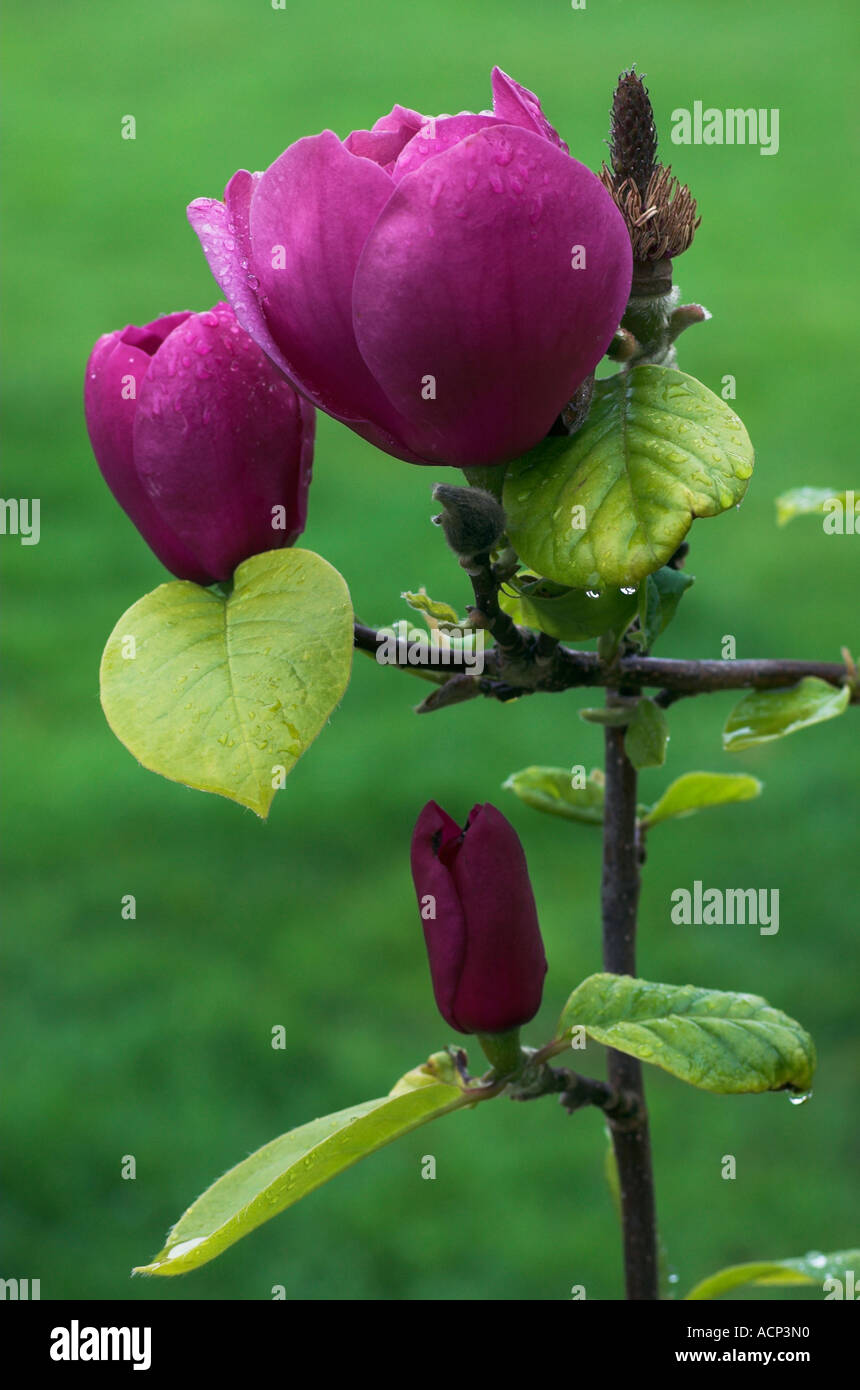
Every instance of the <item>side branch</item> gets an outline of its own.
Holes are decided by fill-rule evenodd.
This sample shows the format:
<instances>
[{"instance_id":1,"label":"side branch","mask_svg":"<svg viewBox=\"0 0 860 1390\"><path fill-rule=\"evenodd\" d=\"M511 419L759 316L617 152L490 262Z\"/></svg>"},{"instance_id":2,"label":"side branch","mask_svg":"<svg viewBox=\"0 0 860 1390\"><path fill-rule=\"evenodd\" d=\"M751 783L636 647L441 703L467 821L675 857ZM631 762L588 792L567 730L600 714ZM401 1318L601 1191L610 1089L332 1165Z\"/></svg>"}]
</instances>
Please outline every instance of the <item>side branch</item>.
<instances>
[{"instance_id":1,"label":"side branch","mask_svg":"<svg viewBox=\"0 0 860 1390\"><path fill-rule=\"evenodd\" d=\"M627 655L608 665L597 653L576 650L557 644L552 651L545 636L518 628L503 614L486 614L499 634L500 641L485 654L483 672L476 672L474 659L462 660L452 652L448 670L459 686L457 701L436 700L432 708L481 695L505 701L538 691L555 693L574 688L605 686L634 694L648 688L660 690L663 705L693 695L743 689L765 690L791 687L805 677L817 677L837 688L851 681L845 663L770 659L690 661ZM420 675L430 673L438 680L444 673L440 665L403 638L396 644L394 660L388 663ZM354 640L355 648L374 656L381 642L391 640L370 627L356 623ZM852 703L860 703L860 686L852 690ZM472 687L466 694L465 681Z\"/></svg>"}]
</instances>

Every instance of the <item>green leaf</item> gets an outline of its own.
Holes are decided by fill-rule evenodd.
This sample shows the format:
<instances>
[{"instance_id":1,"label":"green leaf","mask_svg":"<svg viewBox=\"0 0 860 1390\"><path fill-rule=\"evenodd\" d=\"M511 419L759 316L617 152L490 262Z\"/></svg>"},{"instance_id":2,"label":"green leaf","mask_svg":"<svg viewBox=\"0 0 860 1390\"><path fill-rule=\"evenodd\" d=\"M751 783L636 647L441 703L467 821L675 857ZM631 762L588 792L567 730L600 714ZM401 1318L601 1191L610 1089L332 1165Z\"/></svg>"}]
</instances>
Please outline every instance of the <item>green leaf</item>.
<instances>
[{"instance_id":1,"label":"green leaf","mask_svg":"<svg viewBox=\"0 0 860 1390\"><path fill-rule=\"evenodd\" d=\"M585 707L578 711L579 716L584 722L613 727L627 727L630 723L633 716L633 709L628 707L598 706L600 707Z\"/></svg>"},{"instance_id":2,"label":"green leaf","mask_svg":"<svg viewBox=\"0 0 860 1390\"><path fill-rule=\"evenodd\" d=\"M811 514L824 514L840 510L844 512L848 507L848 491L825 488L802 487L784 493L775 499L777 511L777 525L783 526L796 517ZM856 514L860 512L860 487L851 491L851 504Z\"/></svg>"},{"instance_id":3,"label":"green leaf","mask_svg":"<svg viewBox=\"0 0 860 1390\"><path fill-rule=\"evenodd\" d=\"M604 1176L610 1195L616 1217L620 1226L622 1222L622 1208L620 1179L612 1135L610 1128L607 1124L604 1128L606 1144L604 1158Z\"/></svg>"},{"instance_id":4,"label":"green leaf","mask_svg":"<svg viewBox=\"0 0 860 1390\"><path fill-rule=\"evenodd\" d=\"M619 589L608 589L598 594L570 588L530 575L519 575L501 590L499 597L500 607L519 625L534 628L560 640L579 641L599 636L610 630L621 635L636 615L637 601L636 592L624 593Z\"/></svg>"},{"instance_id":5,"label":"green leaf","mask_svg":"<svg viewBox=\"0 0 860 1390\"><path fill-rule=\"evenodd\" d=\"M490 492L501 500L506 465L481 466L463 469L464 475L469 485Z\"/></svg>"},{"instance_id":6,"label":"green leaf","mask_svg":"<svg viewBox=\"0 0 860 1390\"><path fill-rule=\"evenodd\" d=\"M737 752L787 735L803 728L837 717L848 707L851 693L847 685L837 688L816 677L806 677L791 689L784 689L748 692L730 713L723 732L723 746L726 751Z\"/></svg>"},{"instance_id":7,"label":"green leaf","mask_svg":"<svg viewBox=\"0 0 860 1390\"><path fill-rule=\"evenodd\" d=\"M625 749L627 756L637 769L660 766L665 762L666 749L670 736L668 722L663 711L652 699L646 697L639 700L635 707L625 735Z\"/></svg>"},{"instance_id":8,"label":"green leaf","mask_svg":"<svg viewBox=\"0 0 860 1390\"><path fill-rule=\"evenodd\" d=\"M369 1154L427 1122L482 1098L470 1093L455 1072L446 1053L432 1056L427 1063L402 1078L387 1096L360 1104L300 1126L265 1145L219 1178L189 1207L169 1233L165 1246L149 1264L135 1268L135 1273L169 1275L184 1273L202 1266L247 1234Z\"/></svg>"},{"instance_id":9,"label":"green leaf","mask_svg":"<svg viewBox=\"0 0 860 1390\"><path fill-rule=\"evenodd\" d=\"M353 619L348 590L340 574L322 558L307 550L279 549L253 557L239 566L228 598L184 580L165 584L135 603L120 619L106 644L101 665L101 699L107 721L118 738L145 767L175 781L229 798L266 817L278 783L316 738L347 688L352 658ZM134 656L128 659L129 639L134 638Z\"/></svg>"},{"instance_id":10,"label":"green leaf","mask_svg":"<svg viewBox=\"0 0 860 1390\"><path fill-rule=\"evenodd\" d=\"M603 973L589 977L573 991L563 1011L556 1037L566 1041L575 1026L583 1026L588 1036L605 1045L658 1066L694 1086L717 1093L750 1093L787 1089L805 1094L810 1088L816 1055L812 1040L796 1021L754 995L652 983L640 979Z\"/></svg>"},{"instance_id":11,"label":"green leaf","mask_svg":"<svg viewBox=\"0 0 860 1390\"><path fill-rule=\"evenodd\" d=\"M403 592L401 596L409 605L412 609L425 613L431 618L443 624L449 624L460 627L460 620L455 609L445 602L432 600L423 588L416 593L408 591Z\"/></svg>"},{"instance_id":12,"label":"green leaf","mask_svg":"<svg viewBox=\"0 0 860 1390\"><path fill-rule=\"evenodd\" d=\"M742 1285L777 1286L814 1285L823 1286L828 1279L845 1284L848 1271L856 1273L860 1288L860 1248L826 1254L812 1251L802 1258L744 1263L724 1268L697 1284L685 1297L687 1301L709 1300ZM830 1295L836 1292L835 1286L831 1286Z\"/></svg>"},{"instance_id":13,"label":"green leaf","mask_svg":"<svg viewBox=\"0 0 860 1390\"><path fill-rule=\"evenodd\" d=\"M511 775L503 784L504 789L514 792L522 801L538 810L570 820L592 825L602 825L605 779L601 769L592 770L583 788L572 787L572 775L569 769L537 766L531 766Z\"/></svg>"},{"instance_id":14,"label":"green leaf","mask_svg":"<svg viewBox=\"0 0 860 1390\"><path fill-rule=\"evenodd\" d=\"M646 584L639 587L639 615L640 631L632 635L642 650L649 651L657 639L673 619L683 594L695 582L692 576L668 567L664 567L647 577Z\"/></svg>"},{"instance_id":15,"label":"green leaf","mask_svg":"<svg viewBox=\"0 0 860 1390\"><path fill-rule=\"evenodd\" d=\"M705 808L725 804L750 800L761 794L762 783L755 778L744 774L718 774L703 772L690 772L672 782L656 803L648 809L641 822L644 827L649 828L672 817L685 817Z\"/></svg>"},{"instance_id":16,"label":"green leaf","mask_svg":"<svg viewBox=\"0 0 860 1390\"><path fill-rule=\"evenodd\" d=\"M507 467L503 496L510 541L525 564L553 580L580 589L631 586L667 563L686 535L694 518L716 515L741 501L753 468L753 450L744 425L726 404L695 379L670 367L640 365L597 383L587 424L573 437L551 436Z\"/></svg>"}]
</instances>

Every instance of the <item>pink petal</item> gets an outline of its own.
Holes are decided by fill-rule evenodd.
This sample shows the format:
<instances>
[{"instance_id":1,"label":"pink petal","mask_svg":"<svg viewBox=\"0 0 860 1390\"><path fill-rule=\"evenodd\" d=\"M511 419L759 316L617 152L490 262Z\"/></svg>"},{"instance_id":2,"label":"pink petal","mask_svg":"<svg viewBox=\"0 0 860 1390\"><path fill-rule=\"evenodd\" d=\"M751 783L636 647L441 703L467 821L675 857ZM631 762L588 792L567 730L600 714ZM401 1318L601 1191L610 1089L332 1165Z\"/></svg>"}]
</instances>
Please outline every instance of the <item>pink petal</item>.
<instances>
[{"instance_id":1,"label":"pink petal","mask_svg":"<svg viewBox=\"0 0 860 1390\"><path fill-rule=\"evenodd\" d=\"M392 177L397 184L407 174L421 168L427 160L443 152L463 139L487 127L506 123L493 116L461 113L452 117L441 117L428 120L403 149L392 171Z\"/></svg>"},{"instance_id":2,"label":"pink petal","mask_svg":"<svg viewBox=\"0 0 860 1390\"><path fill-rule=\"evenodd\" d=\"M520 455L542 439L571 395L604 354L627 303L631 272L630 240L616 207L594 175L547 140L522 128L495 126L471 135L401 180L370 233L356 272L353 301L356 337L366 364L410 427L398 433L408 447L422 458L463 467L497 463ZM586 269L572 269L572 247L586 246ZM435 399L423 399L431 379L435 382Z\"/></svg>"},{"instance_id":3,"label":"pink petal","mask_svg":"<svg viewBox=\"0 0 860 1390\"><path fill-rule=\"evenodd\" d=\"M250 266L249 210L252 197L263 175L240 170L232 177L225 191L225 203L209 198L200 198L191 203L187 210L188 219L198 236L213 275L234 311L240 324L279 368L289 375L286 362L272 336L256 292L257 284Z\"/></svg>"},{"instance_id":4,"label":"pink petal","mask_svg":"<svg viewBox=\"0 0 860 1390\"><path fill-rule=\"evenodd\" d=\"M113 495L155 554L172 573L206 585L212 580L205 568L167 524L153 503L138 472L134 458L133 433L136 414L152 359L150 354L126 339L147 336L148 330L162 328L166 319L140 330L130 326L120 332L103 335L96 344L87 365L85 381L85 411L90 441L102 474ZM182 323L189 314L168 316ZM129 397L130 377L134 383L134 398Z\"/></svg>"},{"instance_id":5,"label":"pink petal","mask_svg":"<svg viewBox=\"0 0 860 1390\"><path fill-rule=\"evenodd\" d=\"M392 192L391 178L373 161L353 156L332 131L300 140L285 151L264 173L251 204L252 262L271 331L283 353L289 375L315 404L345 421L371 420L396 432L396 416L359 354L352 326L352 281L365 240ZM285 268L275 268L282 256Z\"/></svg>"},{"instance_id":6,"label":"pink petal","mask_svg":"<svg viewBox=\"0 0 860 1390\"><path fill-rule=\"evenodd\" d=\"M353 131L344 141L344 145L352 154L373 160L389 173L404 146L420 128L424 120L421 114L396 105L388 115L379 119L370 131L364 130Z\"/></svg>"},{"instance_id":7,"label":"pink petal","mask_svg":"<svg viewBox=\"0 0 860 1390\"><path fill-rule=\"evenodd\" d=\"M493 107L495 115L507 122L535 132L568 153L568 148L552 125L544 117L538 97L533 93L516 82L496 66L492 73Z\"/></svg>"},{"instance_id":8,"label":"pink petal","mask_svg":"<svg viewBox=\"0 0 860 1390\"><path fill-rule=\"evenodd\" d=\"M312 415L287 381L237 323L228 306L220 304L174 329L152 361L140 395L134 425L135 466L158 513L194 554L210 579L226 579L247 556L287 545L299 535L304 523L312 437ZM272 529L273 506L286 507L287 531Z\"/></svg>"}]
</instances>

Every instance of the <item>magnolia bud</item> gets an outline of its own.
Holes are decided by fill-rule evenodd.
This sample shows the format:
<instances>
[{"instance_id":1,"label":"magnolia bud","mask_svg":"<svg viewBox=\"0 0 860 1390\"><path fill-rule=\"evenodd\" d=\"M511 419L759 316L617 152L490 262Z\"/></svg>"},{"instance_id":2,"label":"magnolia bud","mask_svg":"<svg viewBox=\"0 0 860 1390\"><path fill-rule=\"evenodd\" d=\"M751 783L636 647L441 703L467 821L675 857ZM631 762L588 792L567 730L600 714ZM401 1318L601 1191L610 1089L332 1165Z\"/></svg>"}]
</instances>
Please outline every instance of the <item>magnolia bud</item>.
<instances>
[{"instance_id":1,"label":"magnolia bud","mask_svg":"<svg viewBox=\"0 0 860 1390\"><path fill-rule=\"evenodd\" d=\"M422 810L414 831L411 854L412 872L421 914L437 1007L449 1025L461 1033L507 1034L532 1018L539 1009L547 966L525 856L517 834L505 817L490 803L473 807L464 830L432 800Z\"/></svg>"},{"instance_id":2,"label":"magnolia bud","mask_svg":"<svg viewBox=\"0 0 860 1390\"><path fill-rule=\"evenodd\" d=\"M439 484L433 488L432 497L443 506L443 512L433 519L435 524L441 525L450 547L459 558L467 560L487 553L498 543L505 531L506 521L503 507L492 493L476 487Z\"/></svg>"}]
</instances>

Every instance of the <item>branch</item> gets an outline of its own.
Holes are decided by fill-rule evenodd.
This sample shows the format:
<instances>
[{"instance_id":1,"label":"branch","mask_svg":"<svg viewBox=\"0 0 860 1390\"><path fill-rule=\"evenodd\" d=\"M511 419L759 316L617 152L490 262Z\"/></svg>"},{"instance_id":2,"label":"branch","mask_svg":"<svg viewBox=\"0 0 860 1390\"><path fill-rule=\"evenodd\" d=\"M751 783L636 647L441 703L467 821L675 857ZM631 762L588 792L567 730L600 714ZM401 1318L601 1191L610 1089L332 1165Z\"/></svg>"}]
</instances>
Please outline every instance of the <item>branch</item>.
<instances>
[{"instance_id":1,"label":"branch","mask_svg":"<svg viewBox=\"0 0 860 1390\"><path fill-rule=\"evenodd\" d=\"M791 687L805 677L815 676L838 688L851 681L846 664L831 662L763 659L690 661L627 655L609 665L596 653L580 651L555 643L544 634L518 628L499 608L483 573L473 578L479 611L496 644L484 654L484 671L476 672L474 660L465 661L452 651L448 669L461 685L456 700L425 701L427 710L481 695L505 701L536 692L556 693L573 688L613 687L633 694L652 687L660 691L659 701L664 707L684 697L730 690L752 689L763 690ZM445 673L437 662L411 649L408 640L398 640L393 665L425 677L431 675L444 689ZM389 639L372 628L356 623L354 642L357 649L374 656L380 643ZM860 703L860 686L852 690L852 704ZM472 683L471 695L462 688L464 678Z\"/></svg>"},{"instance_id":2,"label":"branch","mask_svg":"<svg viewBox=\"0 0 860 1390\"><path fill-rule=\"evenodd\" d=\"M636 1126L641 1120L640 1098L629 1093L616 1091L604 1081L584 1076L571 1070L551 1067L543 1063L532 1071L527 1067L523 1077L508 1087L509 1098L516 1101L529 1101L550 1094L558 1094L560 1104L571 1114L585 1106L592 1105L602 1110L607 1119L623 1127Z\"/></svg>"},{"instance_id":3,"label":"branch","mask_svg":"<svg viewBox=\"0 0 860 1390\"><path fill-rule=\"evenodd\" d=\"M608 1088L635 1101L632 1118L608 1117L619 1178L627 1300L659 1300L656 1213L649 1130L641 1062L623 1052L607 1049ZM640 888L639 853L636 830L637 772L625 754L623 727L607 726L605 732L606 766L602 888L603 968L615 974L635 975L637 912ZM609 706L629 703L610 690L606 698Z\"/></svg>"}]
</instances>

